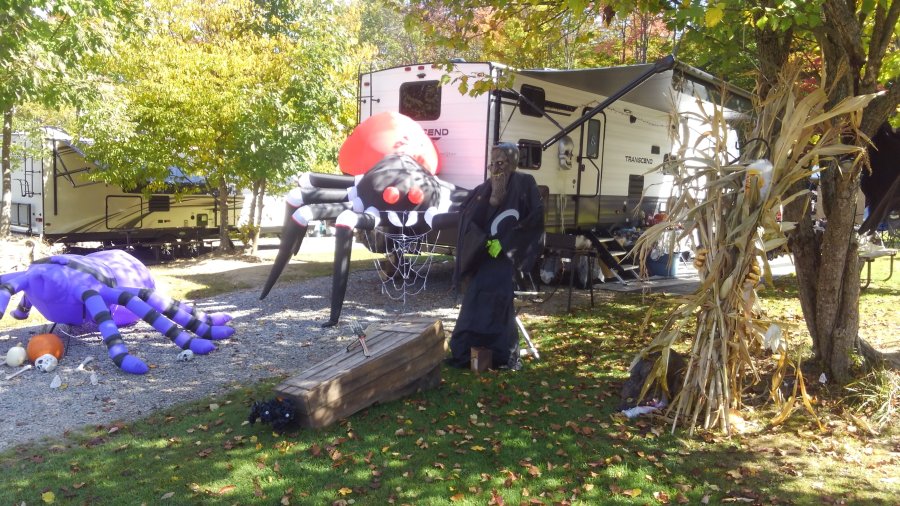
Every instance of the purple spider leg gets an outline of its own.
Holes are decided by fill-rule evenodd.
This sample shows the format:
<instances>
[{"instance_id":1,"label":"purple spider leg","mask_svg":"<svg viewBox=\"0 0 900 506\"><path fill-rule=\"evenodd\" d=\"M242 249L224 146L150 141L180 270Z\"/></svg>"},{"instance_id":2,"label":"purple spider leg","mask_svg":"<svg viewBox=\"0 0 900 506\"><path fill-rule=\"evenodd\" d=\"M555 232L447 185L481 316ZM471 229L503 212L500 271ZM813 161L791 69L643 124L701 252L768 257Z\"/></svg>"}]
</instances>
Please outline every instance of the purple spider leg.
<instances>
[{"instance_id":1,"label":"purple spider leg","mask_svg":"<svg viewBox=\"0 0 900 506\"><path fill-rule=\"evenodd\" d=\"M207 339L193 336L186 331L181 329L178 325L135 295L123 290L106 287L101 287L100 294L107 304L117 304L126 308L174 342L177 346L183 349L188 349L198 354L208 354L216 348L213 342Z\"/></svg>"},{"instance_id":2,"label":"purple spider leg","mask_svg":"<svg viewBox=\"0 0 900 506\"><path fill-rule=\"evenodd\" d=\"M133 374L144 374L150 369L142 360L129 354L128 350L113 319L106 303L96 290L87 290L81 296L89 315L98 326L104 342L107 346L110 359L123 371Z\"/></svg>"},{"instance_id":3,"label":"purple spider leg","mask_svg":"<svg viewBox=\"0 0 900 506\"><path fill-rule=\"evenodd\" d=\"M208 315L187 304L178 301L150 289L132 288L122 287L121 290L135 295L168 318L194 334L206 339L220 340L230 337L235 332L234 328L223 325L232 318L227 313L213 313Z\"/></svg>"},{"instance_id":4,"label":"purple spider leg","mask_svg":"<svg viewBox=\"0 0 900 506\"><path fill-rule=\"evenodd\" d=\"M27 318L33 305L28 298L27 295L23 295L22 299L16 308L11 314L15 319L22 320Z\"/></svg>"},{"instance_id":5,"label":"purple spider leg","mask_svg":"<svg viewBox=\"0 0 900 506\"><path fill-rule=\"evenodd\" d=\"M28 284L27 277L25 277L26 272L17 272L0 276L0 319L4 315L10 300L14 294L27 289ZM13 317L17 318L14 310Z\"/></svg>"}]
</instances>

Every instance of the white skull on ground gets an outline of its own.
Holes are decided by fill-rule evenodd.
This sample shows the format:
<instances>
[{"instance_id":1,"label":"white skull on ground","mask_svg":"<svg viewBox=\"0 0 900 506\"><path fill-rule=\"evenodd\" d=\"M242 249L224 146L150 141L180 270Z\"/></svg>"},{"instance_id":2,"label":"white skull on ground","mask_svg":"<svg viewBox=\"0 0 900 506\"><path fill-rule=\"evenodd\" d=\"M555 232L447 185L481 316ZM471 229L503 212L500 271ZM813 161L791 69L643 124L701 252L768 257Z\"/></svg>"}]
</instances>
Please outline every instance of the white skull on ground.
<instances>
[{"instance_id":1,"label":"white skull on ground","mask_svg":"<svg viewBox=\"0 0 900 506\"><path fill-rule=\"evenodd\" d=\"M35 360L35 367L39 370L43 372L50 372L54 370L57 366L58 362L57 358L51 354L46 354L39 357Z\"/></svg>"},{"instance_id":2,"label":"white skull on ground","mask_svg":"<svg viewBox=\"0 0 900 506\"><path fill-rule=\"evenodd\" d=\"M182 362L186 362L191 360L194 358L194 354L191 350L187 349L179 353L177 357L177 361Z\"/></svg>"}]
</instances>

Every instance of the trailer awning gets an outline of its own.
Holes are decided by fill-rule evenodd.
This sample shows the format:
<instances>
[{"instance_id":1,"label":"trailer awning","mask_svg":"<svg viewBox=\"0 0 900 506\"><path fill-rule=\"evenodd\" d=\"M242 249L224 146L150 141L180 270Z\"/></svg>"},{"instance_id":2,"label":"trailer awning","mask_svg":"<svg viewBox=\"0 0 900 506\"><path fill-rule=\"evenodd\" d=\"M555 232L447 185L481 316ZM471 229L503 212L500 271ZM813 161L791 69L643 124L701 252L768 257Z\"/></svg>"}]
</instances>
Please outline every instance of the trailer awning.
<instances>
[{"instance_id":1,"label":"trailer awning","mask_svg":"<svg viewBox=\"0 0 900 506\"><path fill-rule=\"evenodd\" d=\"M749 112L751 105L749 93L690 66L676 61L675 68L653 76L623 97L626 101L667 113L672 110L674 100L693 100L694 95L713 102L719 102L722 88L727 90L729 100L725 103L729 109L741 112ZM609 97L652 68L654 64L639 64L626 66L568 70L520 70L516 72L521 75L576 89L605 97Z\"/></svg>"}]
</instances>

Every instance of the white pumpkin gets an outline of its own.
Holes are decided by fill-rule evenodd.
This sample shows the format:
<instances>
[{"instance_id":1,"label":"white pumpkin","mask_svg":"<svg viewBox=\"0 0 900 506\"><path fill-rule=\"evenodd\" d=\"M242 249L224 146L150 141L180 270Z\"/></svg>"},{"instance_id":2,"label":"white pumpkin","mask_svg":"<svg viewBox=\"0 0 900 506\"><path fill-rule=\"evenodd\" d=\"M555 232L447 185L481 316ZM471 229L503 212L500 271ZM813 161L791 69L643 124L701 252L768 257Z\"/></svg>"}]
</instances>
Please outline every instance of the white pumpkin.
<instances>
[{"instance_id":1,"label":"white pumpkin","mask_svg":"<svg viewBox=\"0 0 900 506\"><path fill-rule=\"evenodd\" d=\"M21 365L25 362L27 355L26 350L21 344L17 344L17 345L9 349L6 355L6 364L11 367L17 367Z\"/></svg>"}]
</instances>

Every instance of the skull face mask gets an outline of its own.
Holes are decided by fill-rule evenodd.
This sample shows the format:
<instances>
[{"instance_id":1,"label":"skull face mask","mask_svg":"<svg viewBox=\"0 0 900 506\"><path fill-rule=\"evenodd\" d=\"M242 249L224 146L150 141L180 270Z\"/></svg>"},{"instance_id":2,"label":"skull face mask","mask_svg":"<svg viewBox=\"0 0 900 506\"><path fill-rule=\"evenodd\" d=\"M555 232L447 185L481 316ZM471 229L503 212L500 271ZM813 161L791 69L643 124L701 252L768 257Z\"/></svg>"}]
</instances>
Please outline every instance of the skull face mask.
<instances>
[{"instance_id":1,"label":"skull face mask","mask_svg":"<svg viewBox=\"0 0 900 506\"><path fill-rule=\"evenodd\" d=\"M559 165L561 169L568 170L572 168L572 164L574 147L574 143L570 136L564 136L558 141L559 159Z\"/></svg>"},{"instance_id":2,"label":"skull face mask","mask_svg":"<svg viewBox=\"0 0 900 506\"><path fill-rule=\"evenodd\" d=\"M489 167L491 186L490 204L493 206L499 206L503 201L506 194L508 181L510 176L516 169L518 162L519 151L517 145L512 143L500 143L492 148L491 155L491 163Z\"/></svg>"}]
</instances>

